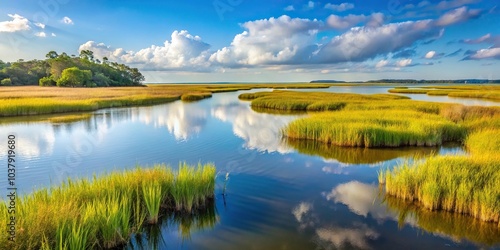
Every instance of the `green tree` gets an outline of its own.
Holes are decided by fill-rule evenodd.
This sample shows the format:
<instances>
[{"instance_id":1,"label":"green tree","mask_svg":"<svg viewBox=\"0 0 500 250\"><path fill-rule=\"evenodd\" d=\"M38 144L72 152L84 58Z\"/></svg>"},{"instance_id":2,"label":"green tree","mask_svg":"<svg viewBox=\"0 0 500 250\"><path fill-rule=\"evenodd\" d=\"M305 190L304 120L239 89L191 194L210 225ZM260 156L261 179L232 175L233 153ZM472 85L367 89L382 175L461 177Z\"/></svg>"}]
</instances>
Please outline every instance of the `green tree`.
<instances>
[{"instance_id":1,"label":"green tree","mask_svg":"<svg viewBox=\"0 0 500 250\"><path fill-rule=\"evenodd\" d=\"M46 56L47 59L53 59L58 57L59 55L58 56L57 52L53 51L51 51L47 53Z\"/></svg>"},{"instance_id":2,"label":"green tree","mask_svg":"<svg viewBox=\"0 0 500 250\"><path fill-rule=\"evenodd\" d=\"M63 70L61 76L57 81L57 86L70 87L76 87L91 86L92 84L91 79L92 81L92 72L89 70L82 70L77 67L72 67Z\"/></svg>"},{"instance_id":3,"label":"green tree","mask_svg":"<svg viewBox=\"0 0 500 250\"><path fill-rule=\"evenodd\" d=\"M12 85L12 82L10 78L5 78L7 79L3 79L0 81L0 85L3 86L8 86Z\"/></svg>"},{"instance_id":4,"label":"green tree","mask_svg":"<svg viewBox=\"0 0 500 250\"><path fill-rule=\"evenodd\" d=\"M56 82L50 77L44 77L39 80L39 86L55 86Z\"/></svg>"}]
</instances>

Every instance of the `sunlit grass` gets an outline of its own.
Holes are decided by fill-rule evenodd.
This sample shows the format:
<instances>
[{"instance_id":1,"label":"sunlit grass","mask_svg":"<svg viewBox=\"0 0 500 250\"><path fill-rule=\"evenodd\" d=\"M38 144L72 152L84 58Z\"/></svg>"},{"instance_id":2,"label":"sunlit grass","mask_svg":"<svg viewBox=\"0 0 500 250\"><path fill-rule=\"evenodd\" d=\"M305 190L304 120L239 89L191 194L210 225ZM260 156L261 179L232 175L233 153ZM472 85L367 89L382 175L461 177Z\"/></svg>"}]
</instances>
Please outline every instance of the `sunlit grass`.
<instances>
[{"instance_id":1,"label":"sunlit grass","mask_svg":"<svg viewBox=\"0 0 500 250\"><path fill-rule=\"evenodd\" d=\"M436 95L445 96L467 98L487 99L500 101L500 85L452 85L450 86L431 86L416 88L403 88L397 87L393 89L388 90L388 92L393 93L418 94Z\"/></svg>"},{"instance_id":2,"label":"sunlit grass","mask_svg":"<svg viewBox=\"0 0 500 250\"><path fill-rule=\"evenodd\" d=\"M4 87L0 88L0 116L19 116L71 112L90 111L104 108L130 106L148 105L171 102L177 100L182 99L186 101L194 101L206 98L211 97L212 93L246 90L253 88L328 88L332 84L289 83L285 84L259 83L253 84L161 84L149 85L145 87L121 87L99 88L58 88L33 86L11 87Z\"/></svg>"},{"instance_id":3,"label":"sunlit grass","mask_svg":"<svg viewBox=\"0 0 500 250\"><path fill-rule=\"evenodd\" d=\"M292 122L284 129L284 133L288 138L313 140L340 146L369 147L389 147L412 146L434 146L442 144L449 141L461 141L465 136L466 132L464 128L438 115L414 111L388 110L365 111L361 110L355 111L346 111L330 112L315 114Z\"/></svg>"},{"instance_id":4,"label":"sunlit grass","mask_svg":"<svg viewBox=\"0 0 500 250\"><path fill-rule=\"evenodd\" d=\"M85 113L81 114L67 115L62 116L50 117L48 120L49 122L54 123L70 123L83 120L89 119L91 116L91 114Z\"/></svg>"},{"instance_id":5,"label":"sunlit grass","mask_svg":"<svg viewBox=\"0 0 500 250\"><path fill-rule=\"evenodd\" d=\"M431 210L443 210L466 214L482 220L495 222L500 224L499 218L500 214L500 157L499 150L500 140L498 134L499 130L489 129L471 133L466 140L466 146L471 150L472 156L433 156L424 161L406 162L392 170L386 172L386 190L388 194L411 201L417 201L425 207Z\"/></svg>"},{"instance_id":6,"label":"sunlit grass","mask_svg":"<svg viewBox=\"0 0 500 250\"><path fill-rule=\"evenodd\" d=\"M19 198L17 202L17 231L15 244L7 240L7 230L1 231L0 245L9 249L70 249L115 248L128 242L132 234L140 232L146 217L149 223L157 223L163 212L174 211L174 204L183 211L190 211L204 204L206 200L213 197L215 182L215 167L211 164L204 165L200 164L196 167L182 164L182 168L178 173L163 165L157 165L152 168L138 168L121 172L116 172L103 176L90 179L72 180L68 179L65 183L58 187L41 189ZM10 218L5 201L0 206L0 223L6 225ZM189 190L189 195L187 192L175 193L178 189ZM173 208L164 211L160 207Z\"/></svg>"}]
</instances>

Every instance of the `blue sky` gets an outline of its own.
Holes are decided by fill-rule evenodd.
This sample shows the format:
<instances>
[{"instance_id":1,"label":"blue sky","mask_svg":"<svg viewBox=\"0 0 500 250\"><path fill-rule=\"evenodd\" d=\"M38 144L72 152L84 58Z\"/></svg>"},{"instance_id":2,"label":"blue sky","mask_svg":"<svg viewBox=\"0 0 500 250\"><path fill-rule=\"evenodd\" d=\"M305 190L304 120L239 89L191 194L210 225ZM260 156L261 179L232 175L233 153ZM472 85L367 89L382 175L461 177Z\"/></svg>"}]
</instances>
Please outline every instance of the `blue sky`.
<instances>
[{"instance_id":1,"label":"blue sky","mask_svg":"<svg viewBox=\"0 0 500 250\"><path fill-rule=\"evenodd\" d=\"M304 1L219 0L205 1L170 1L90 0L86 1L66 0L5 0L0 3L0 60L7 61L42 59L49 50L77 55L81 49L93 50L97 58L104 57L139 68L146 77L146 82L187 82L232 81L258 82L267 81L308 81L318 79L361 80L392 78L439 79L482 78L487 79L500 79L500 5L499 0L394 0L366 1L356 0Z\"/></svg>"}]
</instances>

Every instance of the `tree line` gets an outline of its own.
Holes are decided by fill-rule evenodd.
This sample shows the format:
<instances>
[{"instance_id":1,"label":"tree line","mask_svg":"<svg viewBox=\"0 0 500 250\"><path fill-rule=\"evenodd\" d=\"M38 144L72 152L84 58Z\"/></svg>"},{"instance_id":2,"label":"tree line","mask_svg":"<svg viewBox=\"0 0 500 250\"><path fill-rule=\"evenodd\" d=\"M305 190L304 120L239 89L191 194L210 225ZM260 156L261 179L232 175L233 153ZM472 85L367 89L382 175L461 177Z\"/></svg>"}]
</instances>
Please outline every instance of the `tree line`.
<instances>
[{"instance_id":1,"label":"tree line","mask_svg":"<svg viewBox=\"0 0 500 250\"><path fill-rule=\"evenodd\" d=\"M0 60L0 85L7 86L13 85L17 86L26 85L54 86L65 87L98 87L121 86L136 86L141 85L145 78L137 68L132 68L126 65L114 62L110 62L106 56L100 60L95 58L93 52L89 50L82 50L78 57L74 55L70 56L65 53L59 54L53 50L46 54L46 60L35 60L25 61L21 59L16 62L10 63L6 63Z\"/></svg>"}]
</instances>

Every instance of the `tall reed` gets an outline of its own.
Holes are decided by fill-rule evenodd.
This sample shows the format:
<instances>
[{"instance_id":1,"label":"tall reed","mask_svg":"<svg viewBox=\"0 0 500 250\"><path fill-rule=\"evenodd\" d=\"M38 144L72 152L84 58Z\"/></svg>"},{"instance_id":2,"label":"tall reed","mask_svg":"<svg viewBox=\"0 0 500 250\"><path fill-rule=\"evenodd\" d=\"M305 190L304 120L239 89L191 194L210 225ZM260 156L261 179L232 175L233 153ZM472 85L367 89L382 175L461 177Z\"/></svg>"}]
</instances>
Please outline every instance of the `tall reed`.
<instances>
[{"instance_id":1,"label":"tall reed","mask_svg":"<svg viewBox=\"0 0 500 250\"><path fill-rule=\"evenodd\" d=\"M44 188L22 197L17 201L17 231L15 243L8 241L7 231L2 229L0 240L0 246L10 249L77 249L102 248L106 249L119 247L127 243L132 235L141 232L146 216L149 223L157 223L162 213L171 213L171 209L162 210L161 207L168 208L173 203L189 211L195 209L213 196L215 181L215 166L210 164L191 166L184 163L176 173L164 165L157 165L151 168L139 168L112 173L98 177L94 175L93 179L68 180L58 187ZM10 218L6 202L1 202L0 207L0 223L6 225ZM186 190L178 194L174 194L176 190Z\"/></svg>"}]
</instances>

